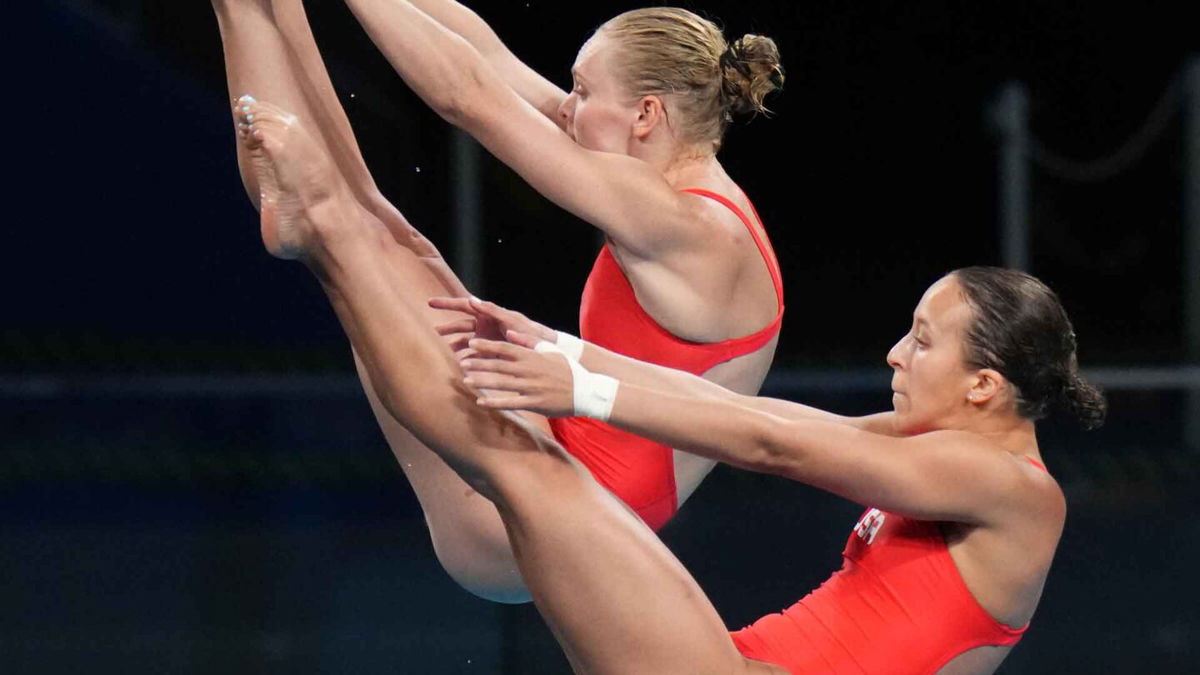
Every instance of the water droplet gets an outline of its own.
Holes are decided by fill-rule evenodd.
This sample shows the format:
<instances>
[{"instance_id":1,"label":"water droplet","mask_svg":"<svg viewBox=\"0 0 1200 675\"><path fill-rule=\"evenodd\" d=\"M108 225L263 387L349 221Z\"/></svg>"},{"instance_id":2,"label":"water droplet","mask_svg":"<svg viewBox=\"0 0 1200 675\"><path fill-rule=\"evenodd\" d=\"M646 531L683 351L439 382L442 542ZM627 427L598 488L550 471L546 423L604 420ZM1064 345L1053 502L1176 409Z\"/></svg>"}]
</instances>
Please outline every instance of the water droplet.
<instances>
[{"instance_id":1,"label":"water droplet","mask_svg":"<svg viewBox=\"0 0 1200 675\"><path fill-rule=\"evenodd\" d=\"M421 171L421 169L418 165L416 168L415 166L415 171L418 173L422 172Z\"/></svg>"},{"instance_id":2,"label":"water droplet","mask_svg":"<svg viewBox=\"0 0 1200 675\"><path fill-rule=\"evenodd\" d=\"M352 93L348 96L353 99L357 95L354 93Z\"/></svg>"}]
</instances>

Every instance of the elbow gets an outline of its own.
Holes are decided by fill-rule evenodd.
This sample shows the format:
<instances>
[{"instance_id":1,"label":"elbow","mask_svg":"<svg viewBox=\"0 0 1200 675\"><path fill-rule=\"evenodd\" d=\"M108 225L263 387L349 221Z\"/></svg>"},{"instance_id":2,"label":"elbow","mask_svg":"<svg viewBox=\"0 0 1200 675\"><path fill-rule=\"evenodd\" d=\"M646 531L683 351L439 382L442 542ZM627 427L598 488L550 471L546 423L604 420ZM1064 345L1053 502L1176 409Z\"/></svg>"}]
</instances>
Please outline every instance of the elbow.
<instances>
[{"instance_id":1,"label":"elbow","mask_svg":"<svg viewBox=\"0 0 1200 675\"><path fill-rule=\"evenodd\" d=\"M764 415L754 432L751 454L747 468L762 473L790 477L796 474L800 454L794 442L795 435L790 433L788 421Z\"/></svg>"},{"instance_id":2,"label":"elbow","mask_svg":"<svg viewBox=\"0 0 1200 675\"><path fill-rule=\"evenodd\" d=\"M480 64L472 64L447 79L444 86L439 87L432 94L427 102L440 117L449 123L472 133L482 120L484 112L489 108L489 99L492 93L485 73L479 72L484 66Z\"/></svg>"}]
</instances>

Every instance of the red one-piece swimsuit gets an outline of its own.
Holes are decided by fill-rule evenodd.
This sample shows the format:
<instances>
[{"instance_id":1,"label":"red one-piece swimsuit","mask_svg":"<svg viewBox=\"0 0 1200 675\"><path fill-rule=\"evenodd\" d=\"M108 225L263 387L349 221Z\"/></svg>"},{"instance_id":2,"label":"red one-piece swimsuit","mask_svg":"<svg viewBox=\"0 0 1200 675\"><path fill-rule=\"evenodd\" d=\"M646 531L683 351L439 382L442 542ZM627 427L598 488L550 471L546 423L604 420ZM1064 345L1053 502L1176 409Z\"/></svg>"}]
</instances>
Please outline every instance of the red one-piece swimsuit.
<instances>
[{"instance_id":1,"label":"red one-piece swimsuit","mask_svg":"<svg viewBox=\"0 0 1200 675\"><path fill-rule=\"evenodd\" d=\"M779 331L784 308L782 284L778 264L769 242L760 236L749 217L729 199L706 190L689 189L683 191L717 201L735 213L750 232L770 272L778 300L778 311L771 323L756 333L716 343L698 343L679 338L660 326L639 304L632 287L606 244L599 253L584 288L580 312L580 333L584 340L632 358L700 375L718 364L755 351L770 341ZM634 510L653 529L658 530L675 514L678 505L672 449L592 419L574 417L550 419L553 434L565 449L587 466L597 480ZM755 211L754 219L762 223Z\"/></svg>"},{"instance_id":2,"label":"red one-piece swimsuit","mask_svg":"<svg viewBox=\"0 0 1200 675\"><path fill-rule=\"evenodd\" d=\"M750 626L731 634L737 647L747 657L785 667L793 674L880 675L928 675L936 672L955 657L975 647L1015 645L1029 626L1014 628L1002 624L979 605L961 577L937 522L916 520L877 509L867 509L854 528L843 552L844 566L813 592L782 612L763 617Z\"/></svg>"}]
</instances>

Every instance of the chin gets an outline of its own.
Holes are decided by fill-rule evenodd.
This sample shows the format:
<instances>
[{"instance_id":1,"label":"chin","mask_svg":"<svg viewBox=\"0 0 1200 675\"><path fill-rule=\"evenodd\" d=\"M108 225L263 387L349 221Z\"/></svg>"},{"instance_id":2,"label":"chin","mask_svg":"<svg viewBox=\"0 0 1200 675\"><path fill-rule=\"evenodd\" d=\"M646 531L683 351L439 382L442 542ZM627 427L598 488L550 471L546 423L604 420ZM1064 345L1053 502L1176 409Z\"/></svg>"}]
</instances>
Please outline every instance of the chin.
<instances>
[{"instance_id":1,"label":"chin","mask_svg":"<svg viewBox=\"0 0 1200 675\"><path fill-rule=\"evenodd\" d=\"M922 424L920 420L914 419L909 415L896 410L892 420L894 434L895 433L902 436L910 436L917 435L926 431L930 430L928 425Z\"/></svg>"}]
</instances>

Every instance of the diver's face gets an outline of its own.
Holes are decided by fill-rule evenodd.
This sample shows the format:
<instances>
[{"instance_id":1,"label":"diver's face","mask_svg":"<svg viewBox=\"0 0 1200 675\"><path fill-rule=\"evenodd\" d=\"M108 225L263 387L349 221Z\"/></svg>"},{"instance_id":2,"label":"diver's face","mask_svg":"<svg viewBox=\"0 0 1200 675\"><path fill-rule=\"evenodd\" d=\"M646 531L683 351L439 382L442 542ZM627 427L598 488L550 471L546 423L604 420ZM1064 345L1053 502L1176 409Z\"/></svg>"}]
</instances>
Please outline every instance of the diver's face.
<instances>
[{"instance_id":1,"label":"diver's face","mask_svg":"<svg viewBox=\"0 0 1200 675\"><path fill-rule=\"evenodd\" d=\"M888 353L887 361L894 371L892 382L895 427L901 433L912 434L939 429L960 428L971 406L968 396L975 381L975 370L964 364L964 337L973 313L963 296L958 283L953 276L947 276L932 285L924 294L914 312L912 327Z\"/></svg>"},{"instance_id":2,"label":"diver's face","mask_svg":"<svg viewBox=\"0 0 1200 675\"><path fill-rule=\"evenodd\" d=\"M615 75L612 63L615 45L606 37L598 32L581 49L572 70L573 88L558 110L565 131L580 145L591 150L628 154L628 144L632 136L632 127L637 118L637 108Z\"/></svg>"}]
</instances>

